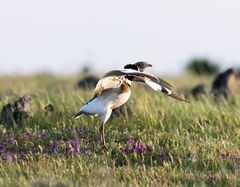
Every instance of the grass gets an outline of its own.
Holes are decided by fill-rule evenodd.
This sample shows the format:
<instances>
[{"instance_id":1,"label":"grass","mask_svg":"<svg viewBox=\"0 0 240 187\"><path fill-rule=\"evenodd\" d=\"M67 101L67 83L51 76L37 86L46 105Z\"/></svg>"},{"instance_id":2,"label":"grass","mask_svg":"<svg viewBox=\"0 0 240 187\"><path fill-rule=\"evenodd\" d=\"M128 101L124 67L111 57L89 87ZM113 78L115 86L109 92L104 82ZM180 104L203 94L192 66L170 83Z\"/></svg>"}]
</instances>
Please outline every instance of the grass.
<instances>
[{"instance_id":1,"label":"grass","mask_svg":"<svg viewBox=\"0 0 240 187\"><path fill-rule=\"evenodd\" d=\"M7 186L89 186L161 186L176 185L180 186L191 185L240 186L240 100L216 102L208 98L198 101L191 99L189 104L179 102L142 87L134 87L129 103L135 114L126 118L111 118L106 125L106 141L109 148L109 153L102 153L98 144L98 119L84 116L77 120L72 120L73 115L92 95L91 91L80 91L73 88L77 78L58 78L51 76L37 76L27 77L18 76L14 77L0 77L0 108L22 95L29 94L33 98L35 109L35 115L21 126L14 129L8 129L1 125L0 136L5 142L7 147L0 160L0 186ZM184 78L180 80L173 78L171 82L179 88L188 88L193 82L197 83L201 81L207 82L208 78L201 79L193 78ZM46 105L51 103L55 108L55 114L46 117L43 110ZM55 150L49 150L54 143L60 143ZM21 152L25 152L23 158L17 157ZM7 135L15 136L14 143ZM73 144L78 138L82 143ZM142 145L145 149L137 148ZM152 150L145 150L150 146ZM30 137L25 133L31 133ZM48 138L42 136L44 133ZM133 138L135 142L131 142Z\"/></svg>"}]
</instances>

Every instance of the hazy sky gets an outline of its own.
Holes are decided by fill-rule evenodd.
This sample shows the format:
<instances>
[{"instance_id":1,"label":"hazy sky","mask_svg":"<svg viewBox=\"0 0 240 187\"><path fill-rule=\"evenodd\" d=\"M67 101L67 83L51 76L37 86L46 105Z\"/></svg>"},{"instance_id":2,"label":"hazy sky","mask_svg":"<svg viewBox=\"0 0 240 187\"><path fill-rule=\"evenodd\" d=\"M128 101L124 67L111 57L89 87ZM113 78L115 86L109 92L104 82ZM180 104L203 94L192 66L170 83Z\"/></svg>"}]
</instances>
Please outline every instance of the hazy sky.
<instances>
[{"instance_id":1,"label":"hazy sky","mask_svg":"<svg viewBox=\"0 0 240 187\"><path fill-rule=\"evenodd\" d=\"M75 72L83 65L88 63L98 71L105 71L121 67L125 64L141 60L146 60L152 63L155 67L154 71L164 74L172 74L180 72L188 59L192 57L207 57L225 64L224 67L240 64L240 0L203 0L199 1L193 0L123 0L119 1L109 0L75 0L43 0L39 1L29 0L0 0L0 73L9 73L18 72L29 73L39 71L53 71L57 73L68 73Z\"/></svg>"}]
</instances>

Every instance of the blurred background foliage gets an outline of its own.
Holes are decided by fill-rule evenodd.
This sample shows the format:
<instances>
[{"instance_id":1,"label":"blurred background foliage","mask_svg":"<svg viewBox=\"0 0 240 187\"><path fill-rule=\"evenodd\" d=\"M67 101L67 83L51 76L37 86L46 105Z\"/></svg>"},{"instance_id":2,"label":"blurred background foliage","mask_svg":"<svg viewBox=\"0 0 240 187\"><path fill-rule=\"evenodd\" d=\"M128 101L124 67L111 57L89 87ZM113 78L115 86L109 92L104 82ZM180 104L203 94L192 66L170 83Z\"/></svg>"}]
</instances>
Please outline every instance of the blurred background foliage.
<instances>
[{"instance_id":1,"label":"blurred background foliage","mask_svg":"<svg viewBox=\"0 0 240 187\"><path fill-rule=\"evenodd\" d=\"M192 58L188 63L186 67L186 71L197 75L213 75L219 73L220 68L218 64L213 61L209 59L205 58Z\"/></svg>"}]
</instances>

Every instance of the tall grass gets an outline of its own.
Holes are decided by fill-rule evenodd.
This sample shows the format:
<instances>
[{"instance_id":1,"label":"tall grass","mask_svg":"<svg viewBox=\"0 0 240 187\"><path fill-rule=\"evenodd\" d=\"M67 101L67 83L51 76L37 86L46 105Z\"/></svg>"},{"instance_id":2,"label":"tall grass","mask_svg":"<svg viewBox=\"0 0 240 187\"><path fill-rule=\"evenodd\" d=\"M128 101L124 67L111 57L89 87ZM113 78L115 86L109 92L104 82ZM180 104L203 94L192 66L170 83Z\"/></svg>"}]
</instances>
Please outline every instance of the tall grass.
<instances>
[{"instance_id":1,"label":"tall grass","mask_svg":"<svg viewBox=\"0 0 240 187\"><path fill-rule=\"evenodd\" d=\"M32 96L35 107L35 115L18 128L8 129L1 125L0 137L3 138L10 133L16 136L18 144L10 147L8 151L18 154L21 150L25 151L24 158L20 159L16 156L2 157L0 161L0 186L14 185L25 186L33 185L58 186L137 186L154 185L211 185L234 186L240 185L240 101L236 99L229 102L223 101L217 102L210 98L205 98L199 102L190 98L190 104L179 102L141 86L133 86L132 96L129 103L134 112L133 116L116 118L111 118L106 125L106 140L109 150L108 154L101 152L98 142L98 119L83 115L79 120L72 120L73 115L92 95L91 91L80 91L73 88L77 78L59 78L48 76L20 77L0 77L0 107L22 95L28 94ZM75 155L68 146L75 138L84 138L78 146L79 150ZM180 88L186 88L193 83L187 81L174 79L172 82ZM44 116L44 107L51 103L56 109L52 116ZM48 147L55 141L62 141L60 150L50 153ZM46 140L40 138L41 132L46 132L50 137ZM32 137L26 138L25 132L31 132ZM78 129L84 125L84 130L78 135ZM146 149L139 149L140 144ZM132 139L137 142L131 144ZM201 81L196 78L196 82Z\"/></svg>"}]
</instances>

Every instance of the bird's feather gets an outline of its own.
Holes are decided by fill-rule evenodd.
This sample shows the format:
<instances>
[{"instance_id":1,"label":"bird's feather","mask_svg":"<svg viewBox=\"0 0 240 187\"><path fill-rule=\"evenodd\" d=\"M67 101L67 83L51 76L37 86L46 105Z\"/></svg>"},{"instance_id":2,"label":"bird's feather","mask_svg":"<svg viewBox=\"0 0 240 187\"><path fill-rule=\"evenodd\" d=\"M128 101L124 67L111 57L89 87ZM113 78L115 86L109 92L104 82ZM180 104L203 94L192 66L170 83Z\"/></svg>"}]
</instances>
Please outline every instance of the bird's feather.
<instances>
[{"instance_id":1,"label":"bird's feather","mask_svg":"<svg viewBox=\"0 0 240 187\"><path fill-rule=\"evenodd\" d=\"M157 91L160 91L169 96L178 100L187 102L186 101L183 96L180 95L175 92L172 91L171 86L171 85L164 80L156 76L149 73L141 72L135 70L129 69L121 69L119 70L115 70L111 71L106 74L105 74L104 78L109 78L113 76L121 77L121 79L126 76L132 76L134 77L132 81L139 82L147 85L153 89Z\"/></svg>"},{"instance_id":2,"label":"bird's feather","mask_svg":"<svg viewBox=\"0 0 240 187\"><path fill-rule=\"evenodd\" d=\"M169 96L175 99L182 101L187 102L182 95L180 95L177 93L171 90L171 88L167 87L166 88L164 84L162 85L161 83L157 84L148 79L145 79L145 82L148 86L157 91L161 91L162 92L168 96Z\"/></svg>"},{"instance_id":3,"label":"bird's feather","mask_svg":"<svg viewBox=\"0 0 240 187\"><path fill-rule=\"evenodd\" d=\"M126 75L129 76L133 76L146 77L150 79L154 82L158 83L159 82L159 78L156 76L152 74L141 72L135 70L129 69L121 69L119 70L115 70L111 71L104 75L104 77L118 76L122 76Z\"/></svg>"},{"instance_id":4,"label":"bird's feather","mask_svg":"<svg viewBox=\"0 0 240 187\"><path fill-rule=\"evenodd\" d=\"M167 88L171 89L172 87L173 86L169 84L169 83L162 79L158 77L159 83L160 84Z\"/></svg>"},{"instance_id":5,"label":"bird's feather","mask_svg":"<svg viewBox=\"0 0 240 187\"><path fill-rule=\"evenodd\" d=\"M105 90L117 88L119 88L123 82L123 77L119 76L108 76L110 77L105 77L99 80L95 88L94 93L95 97L97 95L99 95Z\"/></svg>"}]
</instances>

